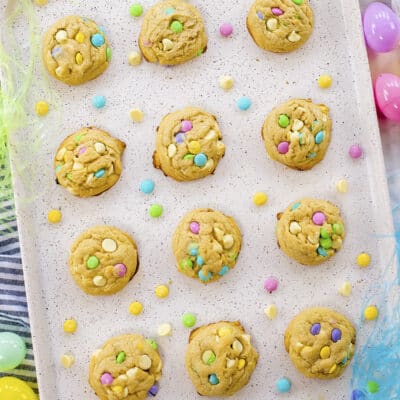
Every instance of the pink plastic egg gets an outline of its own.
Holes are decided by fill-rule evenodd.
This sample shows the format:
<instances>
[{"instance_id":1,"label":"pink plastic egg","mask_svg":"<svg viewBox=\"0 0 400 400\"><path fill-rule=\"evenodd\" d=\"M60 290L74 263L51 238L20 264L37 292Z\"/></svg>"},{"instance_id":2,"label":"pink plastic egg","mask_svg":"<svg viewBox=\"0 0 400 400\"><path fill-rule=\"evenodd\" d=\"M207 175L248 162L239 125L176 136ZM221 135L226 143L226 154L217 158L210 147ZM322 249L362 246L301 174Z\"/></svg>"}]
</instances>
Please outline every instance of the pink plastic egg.
<instances>
[{"instance_id":1,"label":"pink plastic egg","mask_svg":"<svg viewBox=\"0 0 400 400\"><path fill-rule=\"evenodd\" d=\"M392 9L380 2L374 2L369 5L365 11L363 19L364 34L368 47L374 51L380 53L384 53L393 50L396 46L399 38L400 28L400 23L399 19Z\"/></svg>"},{"instance_id":2,"label":"pink plastic egg","mask_svg":"<svg viewBox=\"0 0 400 400\"><path fill-rule=\"evenodd\" d=\"M384 116L391 120L395 121L400 122L400 77L392 74L382 74L377 77L375 84L375 98L377 106Z\"/></svg>"}]
</instances>

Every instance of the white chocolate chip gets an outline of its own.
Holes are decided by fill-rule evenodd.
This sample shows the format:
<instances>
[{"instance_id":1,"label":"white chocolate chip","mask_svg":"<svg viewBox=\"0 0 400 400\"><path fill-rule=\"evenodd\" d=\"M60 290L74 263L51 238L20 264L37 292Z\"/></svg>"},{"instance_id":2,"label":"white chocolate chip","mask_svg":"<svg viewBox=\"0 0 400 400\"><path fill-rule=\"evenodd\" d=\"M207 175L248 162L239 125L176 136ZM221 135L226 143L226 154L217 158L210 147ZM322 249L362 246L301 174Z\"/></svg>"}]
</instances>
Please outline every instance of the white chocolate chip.
<instances>
[{"instance_id":1,"label":"white chocolate chip","mask_svg":"<svg viewBox=\"0 0 400 400\"><path fill-rule=\"evenodd\" d=\"M297 42L301 40L301 36L297 33L294 31L293 30L289 36L288 35L288 40L291 42Z\"/></svg>"},{"instance_id":2,"label":"white chocolate chip","mask_svg":"<svg viewBox=\"0 0 400 400\"><path fill-rule=\"evenodd\" d=\"M132 66L136 66L141 64L142 58L140 53L136 51L133 51L128 54L128 63Z\"/></svg>"},{"instance_id":3,"label":"white chocolate chip","mask_svg":"<svg viewBox=\"0 0 400 400\"><path fill-rule=\"evenodd\" d=\"M236 340L234 340L233 344L232 342L232 347L235 352L241 353L243 350L243 346L240 341Z\"/></svg>"},{"instance_id":4,"label":"white chocolate chip","mask_svg":"<svg viewBox=\"0 0 400 400\"><path fill-rule=\"evenodd\" d=\"M212 140L216 138L217 137L217 133L213 130L210 130L204 138L204 140Z\"/></svg>"},{"instance_id":5,"label":"white chocolate chip","mask_svg":"<svg viewBox=\"0 0 400 400\"><path fill-rule=\"evenodd\" d=\"M94 145L95 150L98 154L102 154L105 153L106 149L106 147L103 143L99 142L96 142Z\"/></svg>"},{"instance_id":6,"label":"white chocolate chip","mask_svg":"<svg viewBox=\"0 0 400 400\"><path fill-rule=\"evenodd\" d=\"M97 349L92 353L92 357L97 358L100 354L102 351L102 349Z\"/></svg>"},{"instance_id":7,"label":"white chocolate chip","mask_svg":"<svg viewBox=\"0 0 400 400\"><path fill-rule=\"evenodd\" d=\"M61 67L57 67L55 71L56 75L62 77L63 75L63 68Z\"/></svg>"},{"instance_id":8,"label":"white chocolate chip","mask_svg":"<svg viewBox=\"0 0 400 400\"><path fill-rule=\"evenodd\" d=\"M108 170L107 175L109 176L113 174L114 172L114 166L112 163L110 167Z\"/></svg>"},{"instance_id":9,"label":"white chocolate chip","mask_svg":"<svg viewBox=\"0 0 400 400\"><path fill-rule=\"evenodd\" d=\"M73 365L75 360L73 356L72 355L64 354L61 357L61 365L65 368L69 368Z\"/></svg>"},{"instance_id":10,"label":"white chocolate chip","mask_svg":"<svg viewBox=\"0 0 400 400\"><path fill-rule=\"evenodd\" d=\"M221 241L224 235L224 231L216 227L213 228L213 229L215 236L218 241Z\"/></svg>"},{"instance_id":11,"label":"white chocolate chip","mask_svg":"<svg viewBox=\"0 0 400 400\"><path fill-rule=\"evenodd\" d=\"M87 184L90 184L94 179L94 174L92 173L88 175L86 181Z\"/></svg>"},{"instance_id":12,"label":"white chocolate chip","mask_svg":"<svg viewBox=\"0 0 400 400\"><path fill-rule=\"evenodd\" d=\"M348 190L348 182L344 179L340 179L336 184L336 188L339 193L346 193Z\"/></svg>"},{"instance_id":13,"label":"white chocolate chip","mask_svg":"<svg viewBox=\"0 0 400 400\"><path fill-rule=\"evenodd\" d=\"M162 337L165 336L170 336L172 333L172 328L171 324L167 323L162 323L164 324L159 325L157 332L158 332L158 336Z\"/></svg>"},{"instance_id":14,"label":"white chocolate chip","mask_svg":"<svg viewBox=\"0 0 400 400\"><path fill-rule=\"evenodd\" d=\"M225 76L221 76L219 82L220 87L224 90L227 91L233 88L234 84L234 81L232 77L231 76L223 75Z\"/></svg>"},{"instance_id":15,"label":"white chocolate chip","mask_svg":"<svg viewBox=\"0 0 400 400\"><path fill-rule=\"evenodd\" d=\"M307 236L307 240L312 244L314 244L314 245L319 243L319 236L315 235L313 236Z\"/></svg>"},{"instance_id":16,"label":"white chocolate chip","mask_svg":"<svg viewBox=\"0 0 400 400\"><path fill-rule=\"evenodd\" d=\"M125 374L121 375L118 378L118 379L120 382L121 383L126 384L127 380L128 380L128 376Z\"/></svg>"},{"instance_id":17,"label":"white chocolate chip","mask_svg":"<svg viewBox=\"0 0 400 400\"><path fill-rule=\"evenodd\" d=\"M127 369L126 375L130 378L134 378L137 373L138 373L139 369L137 367L133 367L135 368L132 368L128 370Z\"/></svg>"},{"instance_id":18,"label":"white chocolate chip","mask_svg":"<svg viewBox=\"0 0 400 400\"><path fill-rule=\"evenodd\" d=\"M278 29L278 20L275 18L269 18L267 21L266 25L269 31L274 31Z\"/></svg>"},{"instance_id":19,"label":"white chocolate chip","mask_svg":"<svg viewBox=\"0 0 400 400\"><path fill-rule=\"evenodd\" d=\"M172 158L176 153L177 152L177 148L174 144L170 144L168 147L168 157Z\"/></svg>"},{"instance_id":20,"label":"white chocolate chip","mask_svg":"<svg viewBox=\"0 0 400 400\"><path fill-rule=\"evenodd\" d=\"M116 251L117 247L117 244L113 239L107 238L102 241L102 246L103 250L110 253Z\"/></svg>"},{"instance_id":21,"label":"white chocolate chip","mask_svg":"<svg viewBox=\"0 0 400 400\"><path fill-rule=\"evenodd\" d=\"M269 304L264 310L265 315L271 320L275 319L277 315L277 308L275 304Z\"/></svg>"},{"instance_id":22,"label":"white chocolate chip","mask_svg":"<svg viewBox=\"0 0 400 400\"><path fill-rule=\"evenodd\" d=\"M299 131L304 127L304 123L300 120L299 119L295 119L293 122L292 129L294 131Z\"/></svg>"},{"instance_id":23,"label":"white chocolate chip","mask_svg":"<svg viewBox=\"0 0 400 400\"><path fill-rule=\"evenodd\" d=\"M352 290L352 286L350 282L347 281L343 282L343 283L339 289L339 293L343 296L345 297L349 297L351 294Z\"/></svg>"},{"instance_id":24,"label":"white chocolate chip","mask_svg":"<svg viewBox=\"0 0 400 400\"><path fill-rule=\"evenodd\" d=\"M78 162L74 162L72 169L73 170L80 170L84 168L84 165L83 164Z\"/></svg>"},{"instance_id":25,"label":"white chocolate chip","mask_svg":"<svg viewBox=\"0 0 400 400\"><path fill-rule=\"evenodd\" d=\"M204 168L208 169L212 169L214 166L214 161L211 159L209 159L206 164Z\"/></svg>"},{"instance_id":26,"label":"white chocolate chip","mask_svg":"<svg viewBox=\"0 0 400 400\"><path fill-rule=\"evenodd\" d=\"M232 235L225 235L223 238L223 247L228 250L232 247L234 243L234 239Z\"/></svg>"},{"instance_id":27,"label":"white chocolate chip","mask_svg":"<svg viewBox=\"0 0 400 400\"><path fill-rule=\"evenodd\" d=\"M226 368L232 368L235 364L235 360L227 358L226 359Z\"/></svg>"},{"instance_id":28,"label":"white chocolate chip","mask_svg":"<svg viewBox=\"0 0 400 400\"><path fill-rule=\"evenodd\" d=\"M106 281L107 282L105 277L97 275L93 279L93 284L98 287L102 287L106 285Z\"/></svg>"},{"instance_id":29,"label":"white chocolate chip","mask_svg":"<svg viewBox=\"0 0 400 400\"><path fill-rule=\"evenodd\" d=\"M65 154L67 150L64 146L63 148L61 148L58 152L56 156L56 160L60 161L63 160Z\"/></svg>"},{"instance_id":30,"label":"white chocolate chip","mask_svg":"<svg viewBox=\"0 0 400 400\"><path fill-rule=\"evenodd\" d=\"M218 242L214 241L213 244L213 251L215 251L217 253L221 254L223 252L223 248L222 247Z\"/></svg>"},{"instance_id":31,"label":"white chocolate chip","mask_svg":"<svg viewBox=\"0 0 400 400\"><path fill-rule=\"evenodd\" d=\"M172 49L173 47L173 43L170 39L166 38L165 37L162 41L163 46L163 50L166 51L168 51Z\"/></svg>"},{"instance_id":32,"label":"white chocolate chip","mask_svg":"<svg viewBox=\"0 0 400 400\"><path fill-rule=\"evenodd\" d=\"M55 38L58 43L62 43L64 42L68 39L67 32L64 30L60 30L56 33Z\"/></svg>"},{"instance_id":33,"label":"white chocolate chip","mask_svg":"<svg viewBox=\"0 0 400 400\"><path fill-rule=\"evenodd\" d=\"M290 233L296 235L302 231L302 229L299 223L295 221L292 221L290 224L289 229Z\"/></svg>"},{"instance_id":34,"label":"white chocolate chip","mask_svg":"<svg viewBox=\"0 0 400 400\"><path fill-rule=\"evenodd\" d=\"M125 387L124 390L124 397L127 397L129 395L129 391L128 387Z\"/></svg>"},{"instance_id":35,"label":"white chocolate chip","mask_svg":"<svg viewBox=\"0 0 400 400\"><path fill-rule=\"evenodd\" d=\"M291 143L298 142L299 140L299 132L291 132L290 135L290 139Z\"/></svg>"},{"instance_id":36,"label":"white chocolate chip","mask_svg":"<svg viewBox=\"0 0 400 400\"><path fill-rule=\"evenodd\" d=\"M251 336L247 334L244 334L240 337L242 337L243 341L249 344L250 344L251 340Z\"/></svg>"},{"instance_id":37,"label":"white chocolate chip","mask_svg":"<svg viewBox=\"0 0 400 400\"><path fill-rule=\"evenodd\" d=\"M138 362L139 367L143 370L149 370L152 364L151 358L147 355L142 355L139 360L139 364Z\"/></svg>"}]
</instances>

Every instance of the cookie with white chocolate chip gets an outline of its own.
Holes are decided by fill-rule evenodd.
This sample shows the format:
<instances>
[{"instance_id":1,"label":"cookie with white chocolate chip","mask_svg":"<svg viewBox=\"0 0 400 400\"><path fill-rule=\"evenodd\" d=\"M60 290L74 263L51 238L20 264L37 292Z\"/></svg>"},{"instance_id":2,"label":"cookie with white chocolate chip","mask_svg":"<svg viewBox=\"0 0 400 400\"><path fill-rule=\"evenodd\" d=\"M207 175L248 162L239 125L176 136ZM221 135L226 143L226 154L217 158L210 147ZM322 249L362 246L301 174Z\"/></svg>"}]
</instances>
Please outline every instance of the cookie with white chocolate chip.
<instances>
[{"instance_id":1,"label":"cookie with white chocolate chip","mask_svg":"<svg viewBox=\"0 0 400 400\"><path fill-rule=\"evenodd\" d=\"M101 348L95 351L91 357L89 369L89 383L96 394L101 400L140 400L144 399L148 396L154 396L158 390L158 383L162 374L162 361L156 347L153 341L147 340L139 334L126 334L109 339Z\"/></svg>"},{"instance_id":2,"label":"cookie with white chocolate chip","mask_svg":"<svg viewBox=\"0 0 400 400\"><path fill-rule=\"evenodd\" d=\"M173 236L172 245L173 250L176 260L178 271L203 283L213 282L219 279L228 273L234 267L241 248L241 233L239 228L234 219L211 209L196 209L186 214L182 219L177 227Z\"/></svg>"},{"instance_id":3,"label":"cookie with white chocolate chip","mask_svg":"<svg viewBox=\"0 0 400 400\"><path fill-rule=\"evenodd\" d=\"M139 38L139 46L145 59L150 62L165 65L172 65L181 64L201 55L207 49L207 38L202 17L198 10L193 5L181 0L167 0L158 3L149 9L144 18Z\"/></svg>"},{"instance_id":4,"label":"cookie with white chocolate chip","mask_svg":"<svg viewBox=\"0 0 400 400\"><path fill-rule=\"evenodd\" d=\"M72 276L78 286L86 293L92 295L111 295L123 289L136 273L138 268L138 253L136 244L133 238L127 233L113 227L107 226L96 226L87 230L77 237L70 249L69 262L69 269Z\"/></svg>"},{"instance_id":5,"label":"cookie with white chocolate chip","mask_svg":"<svg viewBox=\"0 0 400 400\"><path fill-rule=\"evenodd\" d=\"M344 224L338 207L327 201L308 198L305 198L293 203L284 211L277 216L278 220L276 227L276 234L280 248L290 257L304 265L312 266L320 264L328 259L341 249L345 234Z\"/></svg>"},{"instance_id":6,"label":"cookie with white chocolate chip","mask_svg":"<svg viewBox=\"0 0 400 400\"><path fill-rule=\"evenodd\" d=\"M49 73L58 80L70 85L79 85L96 78L106 70L111 59L111 50L103 29L92 20L78 16L67 16L54 23L44 35L42 54L44 63Z\"/></svg>"},{"instance_id":7,"label":"cookie with white chocolate chip","mask_svg":"<svg viewBox=\"0 0 400 400\"><path fill-rule=\"evenodd\" d=\"M265 121L262 130L262 136L265 143L265 147L270 158L294 169L303 170L311 169L323 159L328 149L331 137L332 122L329 116L329 108L322 104L314 104L310 99L292 99L276 107L270 112Z\"/></svg>"},{"instance_id":8,"label":"cookie with white chocolate chip","mask_svg":"<svg viewBox=\"0 0 400 400\"><path fill-rule=\"evenodd\" d=\"M303 45L309 38L313 29L313 13L308 0L255 0L249 11L247 18L247 27L250 34L257 45L262 48L269 51L279 53L286 53L295 50Z\"/></svg>"},{"instance_id":9,"label":"cookie with white chocolate chip","mask_svg":"<svg viewBox=\"0 0 400 400\"><path fill-rule=\"evenodd\" d=\"M188 181L202 178L211 174L215 171L220 160L225 155L225 146L222 140L222 135L215 116L195 107L189 107L165 115L157 129L156 145L156 149L153 155L153 161L154 167L162 170L165 175L169 176L178 181Z\"/></svg>"},{"instance_id":10,"label":"cookie with white chocolate chip","mask_svg":"<svg viewBox=\"0 0 400 400\"><path fill-rule=\"evenodd\" d=\"M239 321L235 322L230 322L222 321L217 323L213 323L196 329L191 332L189 339L189 344L186 353L186 369L198 393L205 396L229 396L234 394L247 384L257 364L258 358L258 354L252 345L250 335L246 334Z\"/></svg>"},{"instance_id":11,"label":"cookie with white chocolate chip","mask_svg":"<svg viewBox=\"0 0 400 400\"><path fill-rule=\"evenodd\" d=\"M323 379L333 379L341 376L347 366L350 362L354 354L356 335L356 331L353 325L347 318L335 311L327 308L317 307L303 310L291 321L286 330L284 341L286 350L296 368L307 377Z\"/></svg>"},{"instance_id":12,"label":"cookie with white chocolate chip","mask_svg":"<svg viewBox=\"0 0 400 400\"><path fill-rule=\"evenodd\" d=\"M125 148L125 143L113 137L106 132L94 127L88 127L80 130L70 135L62 142L57 151L54 162L57 183L61 185L74 195L81 197L95 196L109 189L118 181L122 171L122 164L121 160L122 154Z\"/></svg>"}]
</instances>

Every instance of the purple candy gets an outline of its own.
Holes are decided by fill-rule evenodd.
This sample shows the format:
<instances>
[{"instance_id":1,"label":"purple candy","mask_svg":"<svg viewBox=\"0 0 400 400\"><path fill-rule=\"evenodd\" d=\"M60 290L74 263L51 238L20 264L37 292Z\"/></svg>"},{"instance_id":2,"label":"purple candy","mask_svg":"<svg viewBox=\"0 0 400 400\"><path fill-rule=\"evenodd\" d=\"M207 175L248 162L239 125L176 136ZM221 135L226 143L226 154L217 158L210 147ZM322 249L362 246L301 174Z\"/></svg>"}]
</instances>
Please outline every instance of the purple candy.
<instances>
[{"instance_id":1,"label":"purple candy","mask_svg":"<svg viewBox=\"0 0 400 400\"><path fill-rule=\"evenodd\" d=\"M194 221L192 223L191 221L189 228L190 226L190 231L195 234L199 234L200 228L200 224L198 222Z\"/></svg>"},{"instance_id":2,"label":"purple candy","mask_svg":"<svg viewBox=\"0 0 400 400\"><path fill-rule=\"evenodd\" d=\"M107 373L103 373L100 379L101 382L103 386L104 385L108 386L112 384L114 379L110 373L106 372Z\"/></svg>"},{"instance_id":3,"label":"purple candy","mask_svg":"<svg viewBox=\"0 0 400 400\"><path fill-rule=\"evenodd\" d=\"M352 145L349 150L349 154L353 159L357 159L361 157L363 153L363 152L362 148L358 145Z\"/></svg>"},{"instance_id":4,"label":"purple candy","mask_svg":"<svg viewBox=\"0 0 400 400\"><path fill-rule=\"evenodd\" d=\"M149 389L148 394L148 395L153 397L156 396L159 390L159 387L157 383L156 383Z\"/></svg>"},{"instance_id":5,"label":"purple candy","mask_svg":"<svg viewBox=\"0 0 400 400\"><path fill-rule=\"evenodd\" d=\"M184 120L183 122L182 120L181 127L181 131L183 132L187 132L191 130L192 130L193 126L192 122L188 120Z\"/></svg>"},{"instance_id":6,"label":"purple candy","mask_svg":"<svg viewBox=\"0 0 400 400\"><path fill-rule=\"evenodd\" d=\"M127 268L124 264L120 263L114 266L114 270L116 274L120 277L124 277L126 275L127 269Z\"/></svg>"},{"instance_id":7,"label":"purple candy","mask_svg":"<svg viewBox=\"0 0 400 400\"><path fill-rule=\"evenodd\" d=\"M264 16L262 12L259 11L256 13L259 19L264 20Z\"/></svg>"},{"instance_id":8,"label":"purple candy","mask_svg":"<svg viewBox=\"0 0 400 400\"><path fill-rule=\"evenodd\" d=\"M277 279L273 277L270 277L266 279L264 283L264 289L269 292L271 293L277 289L278 287L278 281Z\"/></svg>"},{"instance_id":9,"label":"purple candy","mask_svg":"<svg viewBox=\"0 0 400 400\"><path fill-rule=\"evenodd\" d=\"M184 142L185 138L185 134L181 132L180 131L177 135L176 133L175 139L176 143L178 143L179 144Z\"/></svg>"},{"instance_id":10,"label":"purple candy","mask_svg":"<svg viewBox=\"0 0 400 400\"><path fill-rule=\"evenodd\" d=\"M83 154L87 151L87 148L85 147L83 147L79 149L78 154L79 156Z\"/></svg>"},{"instance_id":11,"label":"purple candy","mask_svg":"<svg viewBox=\"0 0 400 400\"><path fill-rule=\"evenodd\" d=\"M325 214L319 211L313 214L312 219L313 223L316 225L322 226L324 223L326 219L326 218Z\"/></svg>"},{"instance_id":12,"label":"purple candy","mask_svg":"<svg viewBox=\"0 0 400 400\"><path fill-rule=\"evenodd\" d=\"M282 154L286 154L289 150L289 143L287 142L280 142L277 147L279 153Z\"/></svg>"},{"instance_id":13,"label":"purple candy","mask_svg":"<svg viewBox=\"0 0 400 400\"><path fill-rule=\"evenodd\" d=\"M315 336L316 335L318 335L320 333L321 327L320 323L317 323L313 324L310 330L310 333Z\"/></svg>"},{"instance_id":14,"label":"purple candy","mask_svg":"<svg viewBox=\"0 0 400 400\"><path fill-rule=\"evenodd\" d=\"M332 341L336 343L337 342L340 340L341 340L342 334L341 330L337 328L334 328L331 333L331 337Z\"/></svg>"},{"instance_id":15,"label":"purple candy","mask_svg":"<svg viewBox=\"0 0 400 400\"><path fill-rule=\"evenodd\" d=\"M51 52L52 57L54 58L59 54L61 53L62 49L60 46L57 46L53 48Z\"/></svg>"},{"instance_id":16,"label":"purple candy","mask_svg":"<svg viewBox=\"0 0 400 400\"><path fill-rule=\"evenodd\" d=\"M284 13L284 11L278 7L272 7L271 10L273 14L273 15L278 16L283 15Z\"/></svg>"}]
</instances>

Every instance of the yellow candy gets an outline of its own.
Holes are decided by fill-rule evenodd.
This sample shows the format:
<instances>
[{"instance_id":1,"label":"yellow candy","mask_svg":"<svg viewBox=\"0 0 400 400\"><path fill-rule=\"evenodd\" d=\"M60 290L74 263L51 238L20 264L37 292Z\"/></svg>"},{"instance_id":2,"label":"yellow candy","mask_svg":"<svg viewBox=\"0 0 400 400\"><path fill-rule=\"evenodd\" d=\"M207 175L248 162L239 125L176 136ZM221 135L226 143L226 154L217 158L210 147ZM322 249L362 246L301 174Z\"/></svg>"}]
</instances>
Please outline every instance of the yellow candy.
<instances>
[{"instance_id":1,"label":"yellow candy","mask_svg":"<svg viewBox=\"0 0 400 400\"><path fill-rule=\"evenodd\" d=\"M169 292L169 290L168 286L164 285L160 285L155 288L155 292L156 296L160 298L164 298L168 296Z\"/></svg>"},{"instance_id":2,"label":"yellow candy","mask_svg":"<svg viewBox=\"0 0 400 400\"><path fill-rule=\"evenodd\" d=\"M245 360L243 359L239 359L238 366L238 370L242 370L244 368L245 364Z\"/></svg>"},{"instance_id":3,"label":"yellow candy","mask_svg":"<svg viewBox=\"0 0 400 400\"><path fill-rule=\"evenodd\" d=\"M144 113L139 109L132 109L130 113L130 115L131 119L135 122L140 122L142 121L144 117Z\"/></svg>"},{"instance_id":4,"label":"yellow candy","mask_svg":"<svg viewBox=\"0 0 400 400\"><path fill-rule=\"evenodd\" d=\"M48 113L49 109L49 106L47 102L43 101L40 101L35 104L35 111L38 116L44 116Z\"/></svg>"},{"instance_id":5,"label":"yellow candy","mask_svg":"<svg viewBox=\"0 0 400 400\"><path fill-rule=\"evenodd\" d=\"M364 316L366 320L376 320L379 314L378 308L375 306L369 306L365 308L364 312Z\"/></svg>"},{"instance_id":6,"label":"yellow candy","mask_svg":"<svg viewBox=\"0 0 400 400\"><path fill-rule=\"evenodd\" d=\"M331 351L330 347L326 346L324 346L320 351L320 357L323 359L328 359L330 357Z\"/></svg>"},{"instance_id":7,"label":"yellow candy","mask_svg":"<svg viewBox=\"0 0 400 400\"><path fill-rule=\"evenodd\" d=\"M130 314L134 315L138 315L142 313L143 309L143 307L142 303L135 301L137 302L132 302L129 307L129 310Z\"/></svg>"},{"instance_id":8,"label":"yellow candy","mask_svg":"<svg viewBox=\"0 0 400 400\"><path fill-rule=\"evenodd\" d=\"M85 35L81 32L78 32L75 37L75 40L80 43L83 43L85 39Z\"/></svg>"},{"instance_id":9,"label":"yellow candy","mask_svg":"<svg viewBox=\"0 0 400 400\"><path fill-rule=\"evenodd\" d=\"M232 332L230 328L224 327L220 327L222 328L219 328L218 332L218 336L222 337L227 336L231 334L232 334Z\"/></svg>"},{"instance_id":10,"label":"yellow candy","mask_svg":"<svg viewBox=\"0 0 400 400\"><path fill-rule=\"evenodd\" d=\"M0 379L0 400L38 400L37 396L29 386L23 381L14 377L4 377Z\"/></svg>"},{"instance_id":11,"label":"yellow candy","mask_svg":"<svg viewBox=\"0 0 400 400\"><path fill-rule=\"evenodd\" d=\"M269 304L264 310L265 315L271 320L275 319L277 315L277 308L275 304Z\"/></svg>"},{"instance_id":12,"label":"yellow candy","mask_svg":"<svg viewBox=\"0 0 400 400\"><path fill-rule=\"evenodd\" d=\"M81 65L83 62L83 57L81 53L79 52L78 52L75 57L75 60L78 65Z\"/></svg>"},{"instance_id":13,"label":"yellow candy","mask_svg":"<svg viewBox=\"0 0 400 400\"><path fill-rule=\"evenodd\" d=\"M366 253L362 253L357 256L357 262L358 266L363 267L363 268L369 266L371 261L370 255Z\"/></svg>"},{"instance_id":14,"label":"yellow candy","mask_svg":"<svg viewBox=\"0 0 400 400\"><path fill-rule=\"evenodd\" d=\"M35 0L35 4L40 5L38 6L43 6L47 4L48 2L48 0Z\"/></svg>"},{"instance_id":15,"label":"yellow candy","mask_svg":"<svg viewBox=\"0 0 400 400\"><path fill-rule=\"evenodd\" d=\"M225 90L227 91L233 88L234 82L233 78L230 76L221 76L219 82L220 87Z\"/></svg>"},{"instance_id":16,"label":"yellow candy","mask_svg":"<svg viewBox=\"0 0 400 400\"><path fill-rule=\"evenodd\" d=\"M188 149L190 153L195 154L201 153L200 152L201 150L201 146L199 142L197 141L190 141L188 145Z\"/></svg>"},{"instance_id":17,"label":"yellow candy","mask_svg":"<svg viewBox=\"0 0 400 400\"><path fill-rule=\"evenodd\" d=\"M136 51L133 51L129 53L128 58L128 63L133 66L136 66L140 64L142 60L141 54L140 53Z\"/></svg>"},{"instance_id":18,"label":"yellow candy","mask_svg":"<svg viewBox=\"0 0 400 400\"><path fill-rule=\"evenodd\" d=\"M332 80L331 76L327 74L322 74L318 79L318 85L322 88L329 88L332 84Z\"/></svg>"},{"instance_id":19,"label":"yellow candy","mask_svg":"<svg viewBox=\"0 0 400 400\"><path fill-rule=\"evenodd\" d=\"M55 209L53 209L48 212L48 221L53 224L58 223L61 221L62 215L60 211Z\"/></svg>"},{"instance_id":20,"label":"yellow candy","mask_svg":"<svg viewBox=\"0 0 400 400\"><path fill-rule=\"evenodd\" d=\"M342 286L339 289L339 293L345 297L349 297L352 291L352 287L351 283L346 281L347 282L343 282Z\"/></svg>"},{"instance_id":21,"label":"yellow candy","mask_svg":"<svg viewBox=\"0 0 400 400\"><path fill-rule=\"evenodd\" d=\"M61 357L61 365L65 368L70 368L74 363L74 357L72 355L64 354Z\"/></svg>"},{"instance_id":22,"label":"yellow candy","mask_svg":"<svg viewBox=\"0 0 400 400\"><path fill-rule=\"evenodd\" d=\"M65 320L63 326L64 332L69 333L73 333L76 331L77 327L77 322L73 319L67 319L69 320Z\"/></svg>"},{"instance_id":23,"label":"yellow candy","mask_svg":"<svg viewBox=\"0 0 400 400\"><path fill-rule=\"evenodd\" d=\"M330 375L331 374L336 370L337 366L337 364L333 364L335 365L332 365L331 369L329 371Z\"/></svg>"},{"instance_id":24,"label":"yellow candy","mask_svg":"<svg viewBox=\"0 0 400 400\"><path fill-rule=\"evenodd\" d=\"M112 386L111 388L113 392L117 394L121 394L123 390L123 387L119 385L114 385L116 386Z\"/></svg>"},{"instance_id":25,"label":"yellow candy","mask_svg":"<svg viewBox=\"0 0 400 400\"><path fill-rule=\"evenodd\" d=\"M344 179L340 179L336 184L336 188L339 193L346 193L348 190L348 182Z\"/></svg>"},{"instance_id":26,"label":"yellow candy","mask_svg":"<svg viewBox=\"0 0 400 400\"><path fill-rule=\"evenodd\" d=\"M262 205L266 204L266 203L268 199L267 195L263 192L258 192L253 196L253 200L254 204L258 206L262 206Z\"/></svg>"}]
</instances>

